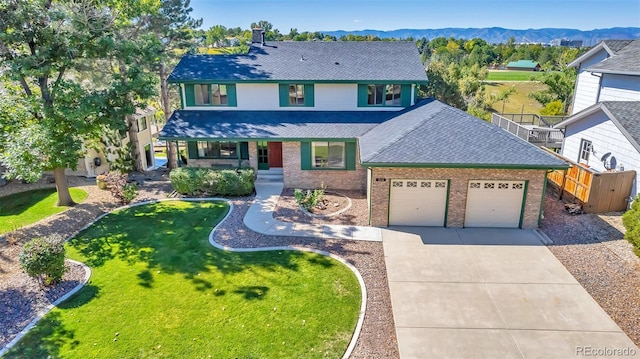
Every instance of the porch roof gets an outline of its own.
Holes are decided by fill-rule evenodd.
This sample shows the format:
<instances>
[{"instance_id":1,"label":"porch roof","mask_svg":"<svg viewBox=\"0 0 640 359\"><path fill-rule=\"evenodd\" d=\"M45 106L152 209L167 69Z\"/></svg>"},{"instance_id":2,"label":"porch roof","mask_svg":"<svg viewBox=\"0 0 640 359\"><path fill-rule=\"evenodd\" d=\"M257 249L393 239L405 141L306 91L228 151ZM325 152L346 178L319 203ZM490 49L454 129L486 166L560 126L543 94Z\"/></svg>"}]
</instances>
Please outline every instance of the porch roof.
<instances>
[{"instance_id":1,"label":"porch roof","mask_svg":"<svg viewBox=\"0 0 640 359\"><path fill-rule=\"evenodd\" d=\"M249 111L231 110L227 111L187 110L179 110L174 112L163 129L159 134L159 139L172 140L257 140L261 139L276 140L319 139L355 139L374 127L395 115L395 111Z\"/></svg>"}]
</instances>

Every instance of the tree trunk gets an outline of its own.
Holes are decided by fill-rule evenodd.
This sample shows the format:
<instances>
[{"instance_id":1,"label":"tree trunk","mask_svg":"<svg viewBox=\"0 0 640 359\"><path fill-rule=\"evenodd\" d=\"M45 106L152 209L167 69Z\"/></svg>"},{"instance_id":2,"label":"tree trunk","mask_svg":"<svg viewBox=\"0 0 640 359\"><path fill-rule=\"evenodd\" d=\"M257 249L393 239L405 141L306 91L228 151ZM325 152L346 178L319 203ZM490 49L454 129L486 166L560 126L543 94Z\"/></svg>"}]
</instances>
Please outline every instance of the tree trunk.
<instances>
[{"instance_id":1,"label":"tree trunk","mask_svg":"<svg viewBox=\"0 0 640 359\"><path fill-rule=\"evenodd\" d=\"M165 126L168 121L171 115L171 110L168 86L167 81L167 71L165 62L161 61L159 68L159 72L161 91L161 101L165 118ZM168 159L167 167L170 169L174 169L178 167L177 157L177 149L174 141L167 141L167 161Z\"/></svg>"},{"instance_id":2,"label":"tree trunk","mask_svg":"<svg viewBox=\"0 0 640 359\"><path fill-rule=\"evenodd\" d=\"M64 168L56 168L53 170L57 193L58 197L57 206L71 206L75 204L70 195L67 179Z\"/></svg>"}]
</instances>

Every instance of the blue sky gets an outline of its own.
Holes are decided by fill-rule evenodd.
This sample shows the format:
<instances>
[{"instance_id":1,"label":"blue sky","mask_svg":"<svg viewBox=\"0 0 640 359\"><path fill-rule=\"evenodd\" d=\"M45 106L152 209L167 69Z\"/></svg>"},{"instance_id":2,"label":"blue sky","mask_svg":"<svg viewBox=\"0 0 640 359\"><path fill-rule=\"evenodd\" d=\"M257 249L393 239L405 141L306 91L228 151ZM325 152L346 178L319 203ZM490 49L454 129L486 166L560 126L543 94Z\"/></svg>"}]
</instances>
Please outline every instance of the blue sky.
<instances>
[{"instance_id":1,"label":"blue sky","mask_svg":"<svg viewBox=\"0 0 640 359\"><path fill-rule=\"evenodd\" d=\"M215 25L248 28L251 23L266 20L270 22L282 33L288 33L292 27L301 31L360 30L364 29L391 30L405 28L488 27L492 26L515 29L544 28L574 28L582 30L616 27L640 27L640 0L427 0L295 0L262 1L256 0L191 0L194 18L203 18L203 29Z\"/></svg>"}]
</instances>

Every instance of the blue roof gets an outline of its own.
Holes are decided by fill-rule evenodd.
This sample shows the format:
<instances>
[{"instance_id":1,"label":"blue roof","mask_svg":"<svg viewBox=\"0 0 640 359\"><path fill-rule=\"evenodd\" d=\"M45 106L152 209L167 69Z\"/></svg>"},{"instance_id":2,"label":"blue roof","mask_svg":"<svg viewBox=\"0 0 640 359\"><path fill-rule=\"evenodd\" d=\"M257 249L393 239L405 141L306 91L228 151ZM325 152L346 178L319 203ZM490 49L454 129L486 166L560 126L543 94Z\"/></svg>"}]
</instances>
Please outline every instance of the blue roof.
<instances>
[{"instance_id":1,"label":"blue roof","mask_svg":"<svg viewBox=\"0 0 640 359\"><path fill-rule=\"evenodd\" d=\"M197 82L280 81L313 81L318 82L353 81L380 81L427 82L425 68L421 61L418 49L414 42L329 42L315 41L313 42L270 42L264 46L252 45L248 54L224 55L187 55L182 58L167 80L174 83L187 82Z\"/></svg>"},{"instance_id":2,"label":"blue roof","mask_svg":"<svg viewBox=\"0 0 640 359\"><path fill-rule=\"evenodd\" d=\"M203 140L210 140L231 139L238 140L261 139L278 139L282 140L291 139L355 139L366 132L394 115L394 112L385 111L233 111L180 110L175 111L159 134L159 138L170 140L198 139Z\"/></svg>"},{"instance_id":3,"label":"blue roof","mask_svg":"<svg viewBox=\"0 0 640 359\"><path fill-rule=\"evenodd\" d=\"M363 164L398 166L408 165L443 166L469 165L483 167L562 168L568 167L565 162L508 132L487 122L433 99L427 99L397 114L391 119L373 128L360 138L361 160Z\"/></svg>"}]
</instances>

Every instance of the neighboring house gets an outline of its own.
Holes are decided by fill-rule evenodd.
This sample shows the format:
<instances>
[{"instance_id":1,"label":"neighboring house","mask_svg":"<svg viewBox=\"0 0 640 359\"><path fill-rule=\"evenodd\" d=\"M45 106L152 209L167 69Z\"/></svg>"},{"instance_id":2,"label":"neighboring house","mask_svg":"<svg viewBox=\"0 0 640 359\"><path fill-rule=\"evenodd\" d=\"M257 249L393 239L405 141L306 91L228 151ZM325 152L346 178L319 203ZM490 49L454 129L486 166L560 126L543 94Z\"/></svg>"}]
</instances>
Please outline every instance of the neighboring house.
<instances>
[{"instance_id":1,"label":"neighboring house","mask_svg":"<svg viewBox=\"0 0 640 359\"><path fill-rule=\"evenodd\" d=\"M640 101L603 101L589 107L561 122L556 127L565 129L565 136L562 155L567 158L599 171L618 171L631 170L640 171ZM636 196L638 192L638 175L631 192L631 196Z\"/></svg>"},{"instance_id":2,"label":"neighboring house","mask_svg":"<svg viewBox=\"0 0 640 359\"><path fill-rule=\"evenodd\" d=\"M183 109L175 111L159 135L161 139L187 142L188 166L212 167L227 166L250 166L258 170L258 177L266 170L281 172L285 188L317 188L323 184L331 190L357 190L367 193L370 223L374 226L401 225L462 227L536 227L540 217L546 174L549 169L568 167L564 162L536 147L486 122L432 99L417 102L416 86L426 83L427 79L416 44L407 42L289 42L260 44L260 33L247 55L184 56L168 80L181 86Z\"/></svg>"},{"instance_id":3,"label":"neighboring house","mask_svg":"<svg viewBox=\"0 0 640 359\"><path fill-rule=\"evenodd\" d=\"M138 156L140 156L144 170L147 171L153 169L155 165L154 160L154 152L152 136L151 123L156 110L152 108L148 108L143 110L137 110L135 116L137 123L137 140L139 144L139 151ZM85 147L86 152L84 158L79 159L76 171L68 169L66 174L90 177L94 177L100 174L104 174L110 170L109 161L113 161L117 159L117 154L111 153L103 153L103 151L97 151L93 148ZM121 131L121 136L120 147L127 146L130 140L128 131ZM116 147L111 147L109 152L115 151Z\"/></svg>"},{"instance_id":4,"label":"neighboring house","mask_svg":"<svg viewBox=\"0 0 640 359\"><path fill-rule=\"evenodd\" d=\"M508 70L531 71L540 71L540 64L537 62L530 60L520 60L516 61L510 62L506 65Z\"/></svg>"},{"instance_id":5,"label":"neighboring house","mask_svg":"<svg viewBox=\"0 0 640 359\"><path fill-rule=\"evenodd\" d=\"M568 65L578 69L574 94L572 116L556 125L555 128L565 129L565 136L561 154L568 159L584 164L598 171L612 171L633 170L640 173L640 152L638 147L640 115L640 40L604 40ZM638 176L630 193L634 196L638 194Z\"/></svg>"},{"instance_id":6,"label":"neighboring house","mask_svg":"<svg viewBox=\"0 0 640 359\"><path fill-rule=\"evenodd\" d=\"M550 40L550 45L553 46L564 46L574 48L578 48L582 47L584 41L580 40L559 39L555 39L551 41Z\"/></svg>"},{"instance_id":7,"label":"neighboring house","mask_svg":"<svg viewBox=\"0 0 640 359\"><path fill-rule=\"evenodd\" d=\"M568 65L577 68L577 73L572 110L572 115L601 101L640 101L640 40L604 40Z\"/></svg>"}]
</instances>

